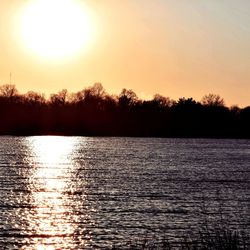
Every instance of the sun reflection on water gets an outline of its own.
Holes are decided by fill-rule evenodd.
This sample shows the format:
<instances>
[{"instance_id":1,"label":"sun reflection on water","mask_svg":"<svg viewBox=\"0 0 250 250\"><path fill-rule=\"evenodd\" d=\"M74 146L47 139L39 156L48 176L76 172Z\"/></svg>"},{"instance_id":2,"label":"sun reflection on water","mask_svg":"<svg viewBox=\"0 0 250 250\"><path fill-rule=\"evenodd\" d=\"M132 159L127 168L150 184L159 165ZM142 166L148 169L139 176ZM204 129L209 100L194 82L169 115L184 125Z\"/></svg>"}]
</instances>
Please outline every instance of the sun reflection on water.
<instances>
[{"instance_id":1,"label":"sun reflection on water","mask_svg":"<svg viewBox=\"0 0 250 250\"><path fill-rule=\"evenodd\" d=\"M35 233L34 242L37 250L56 250L58 245L67 247L67 242L65 238L73 236L76 229L73 222L74 220L74 214L71 209L70 201L65 193L70 183L71 174L73 170L72 153L75 146L75 138L57 137L48 136L46 137L34 137L29 139L29 143L32 152L31 163L34 170L33 174L30 178L30 182L34 207L34 211L29 216L30 230Z\"/></svg>"}]
</instances>

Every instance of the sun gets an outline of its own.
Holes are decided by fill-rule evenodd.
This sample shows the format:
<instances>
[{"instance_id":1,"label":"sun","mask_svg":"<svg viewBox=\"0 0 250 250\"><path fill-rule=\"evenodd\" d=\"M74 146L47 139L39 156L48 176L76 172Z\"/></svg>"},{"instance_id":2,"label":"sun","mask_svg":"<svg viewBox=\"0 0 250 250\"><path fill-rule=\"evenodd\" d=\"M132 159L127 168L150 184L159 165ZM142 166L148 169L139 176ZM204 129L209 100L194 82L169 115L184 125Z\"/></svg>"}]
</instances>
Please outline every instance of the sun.
<instances>
[{"instance_id":1,"label":"sun","mask_svg":"<svg viewBox=\"0 0 250 250\"><path fill-rule=\"evenodd\" d=\"M80 52L86 46L90 39L91 35L91 25L89 16L87 10L81 1L77 0L30 0L22 12L19 23L20 27L20 34L24 44L28 50L42 58L55 59L61 59L66 57L70 57Z\"/></svg>"}]
</instances>

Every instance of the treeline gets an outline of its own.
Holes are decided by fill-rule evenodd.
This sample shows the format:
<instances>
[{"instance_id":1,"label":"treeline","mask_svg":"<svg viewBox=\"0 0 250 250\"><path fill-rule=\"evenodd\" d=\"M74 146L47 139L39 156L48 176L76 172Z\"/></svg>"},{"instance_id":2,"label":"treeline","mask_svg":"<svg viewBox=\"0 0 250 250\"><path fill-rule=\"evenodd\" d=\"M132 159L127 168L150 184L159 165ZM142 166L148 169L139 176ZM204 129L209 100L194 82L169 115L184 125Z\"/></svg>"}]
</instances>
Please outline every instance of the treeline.
<instances>
[{"instance_id":1,"label":"treeline","mask_svg":"<svg viewBox=\"0 0 250 250\"><path fill-rule=\"evenodd\" d=\"M211 94L204 96L200 102L196 101L192 98L181 98L175 101L163 96L156 94L152 100L140 100L132 90L123 89L119 95L115 96L107 94L100 83L96 83L91 87L86 88L76 93L70 93L65 89L53 95L48 99L42 94L31 91L25 94L19 94L15 86L9 84L0 86L0 135L78 135L101 136L134 136L157 137L200 137L223 138L250 138L250 106L242 109L236 106L230 108L225 106L223 98L217 95Z\"/></svg>"}]
</instances>

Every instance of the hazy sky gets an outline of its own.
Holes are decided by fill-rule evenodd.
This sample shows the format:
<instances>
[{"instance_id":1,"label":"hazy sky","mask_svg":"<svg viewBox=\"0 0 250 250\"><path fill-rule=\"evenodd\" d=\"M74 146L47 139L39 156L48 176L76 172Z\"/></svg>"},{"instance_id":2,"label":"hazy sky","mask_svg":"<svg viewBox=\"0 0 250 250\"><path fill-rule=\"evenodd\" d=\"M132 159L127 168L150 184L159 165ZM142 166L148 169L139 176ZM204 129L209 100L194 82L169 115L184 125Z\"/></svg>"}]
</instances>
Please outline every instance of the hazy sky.
<instances>
[{"instance_id":1,"label":"hazy sky","mask_svg":"<svg viewBox=\"0 0 250 250\"><path fill-rule=\"evenodd\" d=\"M20 91L34 90L48 94L66 88L71 91L76 91L100 81L108 92L118 94L122 88L131 88L141 97L148 98L157 93L176 99L180 97L193 97L199 101L203 95L210 93L220 94L225 100L227 105L237 104L241 106L250 106L250 0L244 0L90 0L82 1L87 6L92 32L89 44L73 57L57 61L51 60L43 60L29 52L18 33L19 26L17 18L24 6L38 0L0 0L0 84L9 83L9 72L13 75L12 81Z\"/></svg>"}]
</instances>

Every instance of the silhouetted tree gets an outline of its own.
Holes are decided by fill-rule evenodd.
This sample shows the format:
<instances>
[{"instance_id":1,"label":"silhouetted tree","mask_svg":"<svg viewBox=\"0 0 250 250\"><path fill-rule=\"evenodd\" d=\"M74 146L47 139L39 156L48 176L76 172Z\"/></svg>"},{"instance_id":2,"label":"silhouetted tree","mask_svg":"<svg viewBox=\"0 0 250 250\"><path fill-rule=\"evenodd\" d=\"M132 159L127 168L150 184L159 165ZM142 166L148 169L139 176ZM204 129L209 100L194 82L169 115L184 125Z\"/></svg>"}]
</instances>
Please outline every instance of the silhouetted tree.
<instances>
[{"instance_id":1,"label":"silhouetted tree","mask_svg":"<svg viewBox=\"0 0 250 250\"><path fill-rule=\"evenodd\" d=\"M168 107L168 108L172 106L174 103L169 97L165 97L159 94L155 94L153 99L152 101L159 107L164 107L162 108Z\"/></svg>"},{"instance_id":2,"label":"silhouetted tree","mask_svg":"<svg viewBox=\"0 0 250 250\"><path fill-rule=\"evenodd\" d=\"M28 91L30 92L27 92L24 96L25 101L31 104L39 104L39 105L47 103L46 102L45 96L46 95L42 94L32 91Z\"/></svg>"},{"instance_id":3,"label":"silhouetted tree","mask_svg":"<svg viewBox=\"0 0 250 250\"><path fill-rule=\"evenodd\" d=\"M192 98L186 98L182 97L184 98L180 98L175 105L175 106L189 108L194 106L198 103Z\"/></svg>"},{"instance_id":4,"label":"silhouetted tree","mask_svg":"<svg viewBox=\"0 0 250 250\"><path fill-rule=\"evenodd\" d=\"M83 103L90 102L102 99L104 99L106 94L105 90L102 85L101 83L95 83L94 85L86 88L76 93L71 94L69 100L73 103Z\"/></svg>"},{"instance_id":5,"label":"silhouetted tree","mask_svg":"<svg viewBox=\"0 0 250 250\"><path fill-rule=\"evenodd\" d=\"M120 94L118 98L118 102L120 107L124 108L126 107L135 105L138 100L138 98L136 94L131 89L127 90L128 89L123 89Z\"/></svg>"},{"instance_id":6,"label":"silhouetted tree","mask_svg":"<svg viewBox=\"0 0 250 250\"><path fill-rule=\"evenodd\" d=\"M7 84L0 86L0 95L7 98L11 98L15 96L17 96L18 92L15 85L10 84Z\"/></svg>"},{"instance_id":7,"label":"silhouetted tree","mask_svg":"<svg viewBox=\"0 0 250 250\"><path fill-rule=\"evenodd\" d=\"M230 112L234 114L235 115L239 115L241 110L237 105L234 105L229 108Z\"/></svg>"},{"instance_id":8,"label":"silhouetted tree","mask_svg":"<svg viewBox=\"0 0 250 250\"><path fill-rule=\"evenodd\" d=\"M63 105L67 102L68 98L67 100L68 96L68 91L65 89L64 89L60 91L56 94L51 94L50 98L50 102L54 105Z\"/></svg>"},{"instance_id":9,"label":"silhouetted tree","mask_svg":"<svg viewBox=\"0 0 250 250\"><path fill-rule=\"evenodd\" d=\"M201 103L206 106L215 107L224 107L225 105L224 99L219 96L220 95L213 94L210 94L206 95L202 98Z\"/></svg>"},{"instance_id":10,"label":"silhouetted tree","mask_svg":"<svg viewBox=\"0 0 250 250\"><path fill-rule=\"evenodd\" d=\"M97 98L104 98L104 97L106 93L105 94L105 89L103 87L101 83L96 83L91 87L87 88L86 91L85 97L87 97L87 93L91 96L93 96Z\"/></svg>"},{"instance_id":11,"label":"silhouetted tree","mask_svg":"<svg viewBox=\"0 0 250 250\"><path fill-rule=\"evenodd\" d=\"M91 86L86 88L76 93L70 93L65 89L51 95L48 101L42 94L31 91L21 96L14 85L6 85L0 86L0 134L26 135L43 134L84 135L140 136L183 137L223 137L250 138L250 106L242 109L236 106L228 108L225 106L223 98L217 95L210 94L203 97L202 103L196 101L192 98L181 98L176 102L167 97L156 94L152 100L139 100L134 91L125 89L117 96L108 95L103 87L99 82Z\"/></svg>"}]
</instances>

